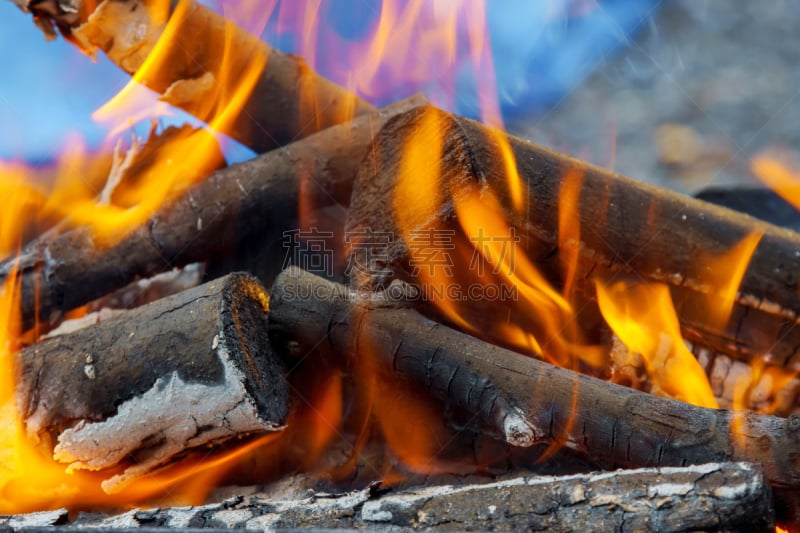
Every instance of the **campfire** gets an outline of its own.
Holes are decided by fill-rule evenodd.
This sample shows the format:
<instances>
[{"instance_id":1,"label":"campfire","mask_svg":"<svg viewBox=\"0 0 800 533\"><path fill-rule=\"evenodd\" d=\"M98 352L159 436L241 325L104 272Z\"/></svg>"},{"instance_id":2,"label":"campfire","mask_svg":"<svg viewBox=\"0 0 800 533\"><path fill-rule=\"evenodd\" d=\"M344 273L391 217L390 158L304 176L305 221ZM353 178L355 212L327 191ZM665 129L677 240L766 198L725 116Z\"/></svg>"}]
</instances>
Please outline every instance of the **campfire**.
<instances>
[{"instance_id":1,"label":"campfire","mask_svg":"<svg viewBox=\"0 0 800 533\"><path fill-rule=\"evenodd\" d=\"M482 4L445 13L447 32L416 34L408 27L424 3L411 1L403 14L386 7L370 45L370 61L346 89L315 73L301 57L281 53L256 38L271 14L257 3L243 3L235 17L253 24L249 32L208 7L188 0L14 0L50 38L59 35L90 56L103 54L131 76L131 83L94 115L118 125L108 149L93 151L74 144L51 171L3 162L0 179L9 196L0 225L3 434L0 438L0 510L9 526L347 528L750 530L796 527L800 474L798 387L800 235L744 215L625 177L510 135L503 128L496 90L481 91L480 122L447 111L418 94L377 108L354 92L382 75L380 60L392 32L446 51L457 39L458 16L482 29ZM130 123L167 114L173 106L193 115L203 125L151 129L146 139L125 135ZM471 62L491 62L487 35L479 30L467 38ZM223 144L232 139L260 155L228 165ZM763 159L758 168L774 177L791 173L778 159Z\"/></svg>"}]
</instances>

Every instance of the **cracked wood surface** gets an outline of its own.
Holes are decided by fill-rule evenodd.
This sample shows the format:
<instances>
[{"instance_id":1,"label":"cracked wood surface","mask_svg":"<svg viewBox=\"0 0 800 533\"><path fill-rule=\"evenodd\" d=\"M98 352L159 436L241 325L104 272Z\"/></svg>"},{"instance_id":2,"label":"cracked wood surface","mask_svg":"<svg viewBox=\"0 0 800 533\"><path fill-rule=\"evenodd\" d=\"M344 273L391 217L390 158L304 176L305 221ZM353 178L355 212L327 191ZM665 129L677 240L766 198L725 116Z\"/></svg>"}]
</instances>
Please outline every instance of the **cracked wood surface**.
<instances>
[{"instance_id":1,"label":"cracked wood surface","mask_svg":"<svg viewBox=\"0 0 800 533\"><path fill-rule=\"evenodd\" d=\"M377 372L421 386L440 401L460 407L476 415L501 438L515 445L549 442L569 448L591 459L628 467L661 466L681 466L712 461L745 461L761 464L771 485L796 491L800 484L800 415L788 419L745 412L703 408L641 392L590 377L492 345L425 318L401 300L394 298L392 288L378 295L366 296L291 266L278 277L271 291L270 336L274 347L296 357L316 352L327 353L345 366L371 365Z\"/></svg>"},{"instance_id":2,"label":"cracked wood surface","mask_svg":"<svg viewBox=\"0 0 800 533\"><path fill-rule=\"evenodd\" d=\"M190 113L207 123L217 118L221 108L214 95L233 95L249 78L248 69L262 62L241 110L237 115L214 123L217 128L259 153L284 145L374 109L370 104L312 71L301 57L281 53L200 3L188 0L179 3L136 0L89 2L82 0L13 0L34 14L38 25L54 36L52 23L86 53L93 54L100 48L116 65L134 76L155 47L166 37L168 45L162 47L160 60L137 80L162 95L161 99Z\"/></svg>"},{"instance_id":3,"label":"cracked wood surface","mask_svg":"<svg viewBox=\"0 0 800 533\"><path fill-rule=\"evenodd\" d=\"M345 493L325 493L306 490L306 494L274 496L267 492L231 498L218 503L192 507L133 510L119 515L102 517L85 515L69 520L66 510L15 516L0 520L15 531L57 531L63 528L90 528L94 531L112 531L124 528L171 530L189 528L254 530L348 528L376 531L388 530L533 531L646 531L659 532L702 531L774 531L774 519L770 491L759 468L746 463L713 463L680 468L644 469L556 477L544 476L525 476L484 484L441 485L398 491L376 487Z\"/></svg>"},{"instance_id":4,"label":"cracked wood surface","mask_svg":"<svg viewBox=\"0 0 800 533\"><path fill-rule=\"evenodd\" d=\"M800 369L800 293L797 286L800 269L800 234L776 227L742 214L633 180L505 134L523 183L522 208L515 208L501 148L488 126L429 107L414 110L390 120L377 137L372 157L379 165L364 165L356 181L347 226L348 231L394 232L395 238L387 250L384 269L407 281L416 282L404 234L432 228L463 234L455 215L454 200L473 193L484 199L490 193L500 201L501 217L515 229L525 254L557 289L565 284L564 262L576 257L574 281L580 301L574 307L583 309L582 324L601 323L594 298L594 281L664 282L670 289L686 340L743 359L762 358L767 363ZM443 200L432 214L424 202L404 202L401 214L394 203L403 171L405 144L414 134L419 145L443 145L441 162L435 149L427 151L437 159L419 163L442 171L437 186ZM712 289L720 268L701 261L724 254L750 233L762 234L736 297L730 319L721 325L709 320L709 308L717 305ZM502 336L493 336L486 317L509 314L506 303L481 302L471 307L464 301L465 318L493 342L504 343ZM574 225L570 238L559 238L560 195L566 187L578 185L575 204L565 215ZM373 285L385 279L352 279L357 284ZM398 228L398 220L406 220L406 228Z\"/></svg>"},{"instance_id":5,"label":"cracked wood surface","mask_svg":"<svg viewBox=\"0 0 800 533\"><path fill-rule=\"evenodd\" d=\"M284 232L300 228L299 214L301 194L306 208L345 204L349 201L352 182L377 130L389 117L424 103L422 97L413 97L392 105L377 113L365 115L249 161L219 170L153 215L151 219L114 246L96 241L88 228L77 228L53 237L44 237L29 244L18 257L0 263L0 280L17 268L21 279L21 316L24 328L32 327L36 320L55 321L64 313L122 287L135 280L193 262L225 258L227 272L243 269L238 255L256 252L262 259L262 280L278 272L285 254L283 247Z\"/></svg>"},{"instance_id":6,"label":"cracked wood surface","mask_svg":"<svg viewBox=\"0 0 800 533\"><path fill-rule=\"evenodd\" d=\"M28 432L54 447L54 457L74 469L105 469L125 462L129 457L139 458L123 472L103 484L109 491L132 478L145 473L187 449L236 437L280 429L288 415L288 388L282 363L271 349L266 334L268 296L257 280L247 274L233 274L129 311L125 311L108 320L71 333L53 337L20 351L17 358L20 376L17 392L18 404Z\"/></svg>"}]
</instances>

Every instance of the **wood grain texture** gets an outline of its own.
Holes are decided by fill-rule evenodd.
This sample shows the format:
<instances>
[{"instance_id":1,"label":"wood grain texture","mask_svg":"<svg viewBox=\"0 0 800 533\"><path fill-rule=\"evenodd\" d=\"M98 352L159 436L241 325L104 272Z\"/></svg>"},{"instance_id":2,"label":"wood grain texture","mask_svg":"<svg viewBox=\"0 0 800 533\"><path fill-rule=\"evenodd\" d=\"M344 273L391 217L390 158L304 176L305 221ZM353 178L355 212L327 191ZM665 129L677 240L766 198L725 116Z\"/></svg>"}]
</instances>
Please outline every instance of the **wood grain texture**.
<instances>
[{"instance_id":1,"label":"wood grain texture","mask_svg":"<svg viewBox=\"0 0 800 533\"><path fill-rule=\"evenodd\" d=\"M145 64L145 60L156 46L160 46L158 69L150 68L140 81L170 103L185 110L205 122L213 120L223 108L209 96L215 90L231 100L246 78L250 66L264 62L238 114L218 124L222 131L258 153L282 146L358 115L375 111L372 106L354 94L313 72L300 57L281 53L199 2L165 3L136 0L93 2L73 0L65 11L56 0L26 1L27 8L37 17L40 27L53 23L72 41L91 55L99 48L119 67L133 75ZM169 43L159 42L169 22Z\"/></svg>"},{"instance_id":2,"label":"wood grain texture","mask_svg":"<svg viewBox=\"0 0 800 533\"><path fill-rule=\"evenodd\" d=\"M76 468L108 468L132 456L141 458L126 474L145 472L188 448L250 434L280 429L288 415L289 394L282 362L272 350L266 332L268 296L256 279L246 274L231 275L117 315L108 320L71 333L53 337L20 351L17 358L20 376L17 392L18 404L28 431L54 446L56 458Z\"/></svg>"},{"instance_id":3,"label":"wood grain texture","mask_svg":"<svg viewBox=\"0 0 800 533\"><path fill-rule=\"evenodd\" d=\"M53 321L64 313L126 285L135 280L196 261L223 260L216 272L221 275L242 268L244 263L253 263L250 254L259 257L262 279L267 279L281 269L285 253L283 248L284 232L300 228L301 199L308 208L348 203L353 181L375 133L389 117L425 102L421 97L412 97L379 111L331 128L285 147L216 172L155 213L146 223L112 246L95 239L88 228L78 228L58 235L33 241L21 254L0 264L0 280L17 268L21 281L21 317L25 328L32 327L36 320Z\"/></svg>"},{"instance_id":4,"label":"wood grain texture","mask_svg":"<svg viewBox=\"0 0 800 533\"><path fill-rule=\"evenodd\" d=\"M743 461L761 464L771 485L796 490L800 485L800 467L796 460L800 451L800 415L786 418L703 408L648 394L576 373L484 342L423 317L404 302L391 299L391 291L368 297L293 267L280 274L271 290L270 335L274 348L299 357L315 352L327 353L347 366L372 364L378 372L415 384L442 401L472 412L500 438L521 446L544 441L567 447L587 457L626 467L663 466L682 466L713 461ZM509 421L529 437L509 431Z\"/></svg>"},{"instance_id":5,"label":"wood grain texture","mask_svg":"<svg viewBox=\"0 0 800 533\"><path fill-rule=\"evenodd\" d=\"M593 327L598 315L594 293L595 281L659 282L669 286L686 340L743 359L763 358L767 363L800 369L800 293L797 286L800 269L800 235L788 229L773 226L743 214L643 183L505 134L523 184L523 208L515 208L499 143L485 125L429 107L413 110L390 121L377 137L372 157L378 164L364 165L356 182L347 227L349 231L389 231L397 237L387 250L387 267L399 278L415 282L405 235L410 231L437 228L462 234L454 209L454 201L469 194L498 199L502 217L514 228L524 252L558 291L565 283L564 260L576 256L574 285L578 308L584 308L584 326ZM405 143L413 136L420 145L442 143L441 159L426 161L427 168L440 169L437 185L443 199L434 213L411 201L399 208L393 203L402 171ZM723 325L710 322L708 308L716 306L712 287L719 284L719 269L706 260L722 255L752 232L762 234L743 279L729 319ZM576 202L564 216L573 226L577 240L559 239L560 196L567 176L579 176L580 186ZM485 318L508 312L503 305L480 304L471 309L465 304L466 318L491 337L491 326ZM380 279L352 279L356 285L375 285ZM421 122L432 114L436 116L435 126L423 128ZM409 227L399 229L397 221L402 218ZM490 340L503 343L502 337Z\"/></svg>"}]
</instances>

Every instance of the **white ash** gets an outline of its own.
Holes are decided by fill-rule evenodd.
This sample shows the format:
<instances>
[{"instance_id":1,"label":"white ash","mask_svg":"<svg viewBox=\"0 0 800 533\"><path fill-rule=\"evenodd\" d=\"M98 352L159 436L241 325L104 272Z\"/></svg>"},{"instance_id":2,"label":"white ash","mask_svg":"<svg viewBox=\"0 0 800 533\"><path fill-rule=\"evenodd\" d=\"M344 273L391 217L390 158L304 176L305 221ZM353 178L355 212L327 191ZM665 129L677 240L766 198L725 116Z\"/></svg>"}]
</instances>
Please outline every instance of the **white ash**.
<instances>
[{"instance_id":1,"label":"white ash","mask_svg":"<svg viewBox=\"0 0 800 533\"><path fill-rule=\"evenodd\" d=\"M685 495L692 491L693 485L689 483L683 483L679 484L673 483L664 483L662 484L654 485L648 488L648 496L652 498L659 497L664 497L680 495Z\"/></svg>"},{"instance_id":2,"label":"white ash","mask_svg":"<svg viewBox=\"0 0 800 533\"><path fill-rule=\"evenodd\" d=\"M134 133L132 136L132 141L131 146L122 154L122 139L118 140L114 148L111 169L105 185L99 196L99 203L108 205L112 204L112 197L114 192L140 153L144 142ZM151 136L154 130L151 127Z\"/></svg>"},{"instance_id":3,"label":"white ash","mask_svg":"<svg viewBox=\"0 0 800 533\"><path fill-rule=\"evenodd\" d=\"M15 529L30 527L42 527L51 526L64 521L68 518L68 513L67 509L62 508L57 510L28 513L16 515L10 518L7 524L10 528Z\"/></svg>"},{"instance_id":4,"label":"white ash","mask_svg":"<svg viewBox=\"0 0 800 533\"><path fill-rule=\"evenodd\" d=\"M154 526L176 528L214 527L271 529L313 527L348 527L373 530L397 530L398 526L418 528L445 523L451 510L457 516L459 510L448 508L455 500L451 499L454 494L472 492L480 510L470 523L479 526L503 528L514 523L515 506L503 499L516 492L507 490L517 487L544 491L577 482L566 495L566 506L580 505L618 509L638 515L650 516L656 509L671 509L681 497L693 493L692 480L700 481L717 472L736 474L736 482L711 489L715 498L735 502L763 488L764 477L751 465L742 463L730 464L711 463L686 467L647 468L565 476L528 476L482 484L432 486L381 495L370 488L344 493L316 493L308 490L304 476L290 482L284 497L279 496L280 490L270 490L245 497L235 497L205 505L130 511L111 517L81 516L70 526L85 527L108 527L113 525L129 528ZM593 483L633 475L652 480L640 495L627 499L625 494L612 487L607 490ZM662 476L680 475L681 482L667 482ZM428 504L435 504L440 497L440 504L429 513ZM8 523L0 519L0 526Z\"/></svg>"},{"instance_id":5,"label":"white ash","mask_svg":"<svg viewBox=\"0 0 800 533\"><path fill-rule=\"evenodd\" d=\"M106 518L96 525L99 527L119 529L140 527L137 518L138 510L132 510L127 512Z\"/></svg>"},{"instance_id":6,"label":"white ash","mask_svg":"<svg viewBox=\"0 0 800 533\"><path fill-rule=\"evenodd\" d=\"M78 318L65 320L57 327L41 337L45 339L62 335L73 333L84 328L107 320L123 312L121 309L101 308L100 310L88 313L82 317Z\"/></svg>"},{"instance_id":7,"label":"white ash","mask_svg":"<svg viewBox=\"0 0 800 533\"><path fill-rule=\"evenodd\" d=\"M225 340L220 330L216 351L224 369L224 383L212 385L184 382L176 372L158 380L150 390L120 405L117 414L101 422L81 423L61 433L54 451L54 458L69 465L68 472L79 469L98 470L114 466L133 452L142 450L146 443L157 443L148 449L148 459L103 482L103 489L109 492L118 490L129 481L150 471L186 449L225 440L232 437L250 433L279 430L281 427L260 419L253 400L244 388L244 377L231 361ZM165 412L163 405L168 405L172 408Z\"/></svg>"}]
</instances>

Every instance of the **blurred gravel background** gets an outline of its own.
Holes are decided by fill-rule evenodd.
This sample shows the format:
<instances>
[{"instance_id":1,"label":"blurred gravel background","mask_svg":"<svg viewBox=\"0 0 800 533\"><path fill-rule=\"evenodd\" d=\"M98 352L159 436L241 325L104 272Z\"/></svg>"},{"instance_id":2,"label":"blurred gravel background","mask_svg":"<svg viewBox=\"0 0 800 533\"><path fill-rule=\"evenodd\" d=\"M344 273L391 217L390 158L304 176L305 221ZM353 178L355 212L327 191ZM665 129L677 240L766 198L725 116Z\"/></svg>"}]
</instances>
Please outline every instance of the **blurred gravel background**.
<instances>
[{"instance_id":1,"label":"blurred gravel background","mask_svg":"<svg viewBox=\"0 0 800 533\"><path fill-rule=\"evenodd\" d=\"M646 20L636 39L565 99L535 120L513 124L512 131L532 140L587 159L630 176L690 193L710 185L755 184L747 164L753 155L765 149L800 150L800 5L790 0L751 1L745 0L665 0L653 18Z\"/></svg>"}]
</instances>

